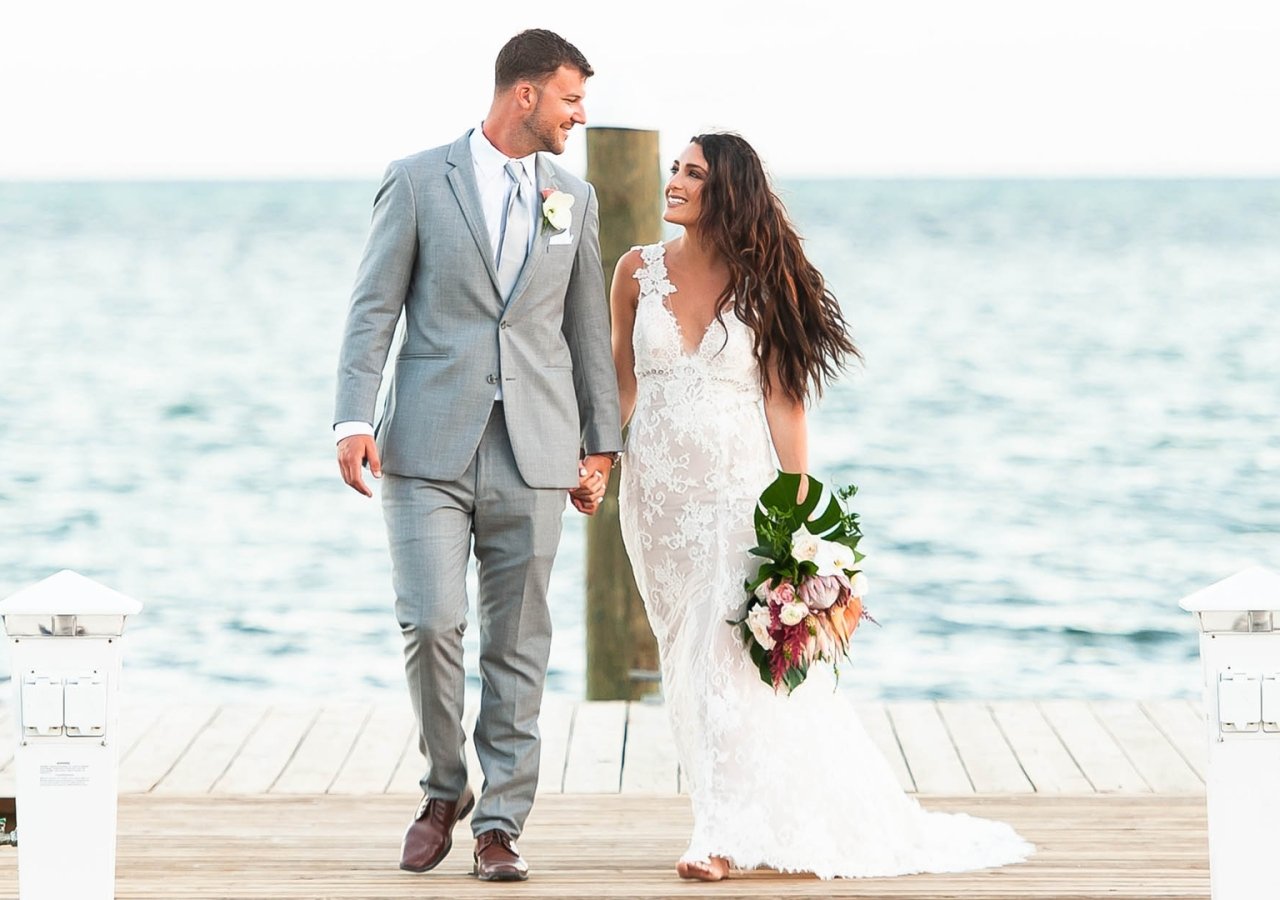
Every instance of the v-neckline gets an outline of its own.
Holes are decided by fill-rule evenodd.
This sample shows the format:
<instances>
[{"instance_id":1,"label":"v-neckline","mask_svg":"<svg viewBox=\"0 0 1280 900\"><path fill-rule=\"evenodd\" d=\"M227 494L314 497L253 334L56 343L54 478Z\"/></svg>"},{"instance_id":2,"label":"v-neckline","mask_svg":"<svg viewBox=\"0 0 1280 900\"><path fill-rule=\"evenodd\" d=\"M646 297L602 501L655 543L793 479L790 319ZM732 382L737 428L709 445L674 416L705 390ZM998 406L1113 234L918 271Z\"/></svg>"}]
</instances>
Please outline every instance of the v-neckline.
<instances>
[{"instance_id":1,"label":"v-neckline","mask_svg":"<svg viewBox=\"0 0 1280 900\"><path fill-rule=\"evenodd\" d=\"M677 317L668 304L669 295L659 297L660 305L667 315L675 332L680 348L681 355L689 360L700 355L703 347L712 328L718 320L714 318L710 321L703 331L702 337L692 349L687 348L684 331Z\"/></svg>"},{"instance_id":2,"label":"v-neckline","mask_svg":"<svg viewBox=\"0 0 1280 900\"><path fill-rule=\"evenodd\" d=\"M670 293L658 292L659 304L666 313L673 328L679 345L681 356L686 359L694 359L701 355L701 351L714 325L718 322L727 329L721 318L714 316L704 328L701 337L692 349L688 349L684 331L674 311L669 304L670 294L680 291L671 279L666 263L666 249L665 244L659 242L660 253L658 260L662 262L663 272L663 278L671 288Z\"/></svg>"}]
</instances>

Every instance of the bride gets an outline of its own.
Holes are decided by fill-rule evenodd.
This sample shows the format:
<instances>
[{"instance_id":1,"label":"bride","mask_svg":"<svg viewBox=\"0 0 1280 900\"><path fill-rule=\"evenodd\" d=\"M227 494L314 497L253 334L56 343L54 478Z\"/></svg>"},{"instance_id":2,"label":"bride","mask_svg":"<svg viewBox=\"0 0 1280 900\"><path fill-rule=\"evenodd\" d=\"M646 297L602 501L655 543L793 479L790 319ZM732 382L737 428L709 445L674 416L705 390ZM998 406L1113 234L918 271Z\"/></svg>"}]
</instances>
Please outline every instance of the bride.
<instances>
[{"instance_id":1,"label":"bride","mask_svg":"<svg viewBox=\"0 0 1280 900\"><path fill-rule=\"evenodd\" d=\"M660 652L665 700L693 807L693 835L676 869L682 878L720 880L731 870L764 866L828 878L960 871L1022 861L1033 849L1007 825L974 817L926 812L901 790L846 699L835 692L831 668L814 666L804 684L787 697L763 683L736 629L727 624L743 606L743 582L755 572L753 512L760 491L777 476L773 456L784 471L807 472L806 404L858 351L849 339L838 303L810 262L752 147L737 134L696 135L671 168L664 219L684 229L674 241L634 249L619 261L612 284L613 348L625 423L631 420L619 494L624 541Z\"/></svg>"}]
</instances>

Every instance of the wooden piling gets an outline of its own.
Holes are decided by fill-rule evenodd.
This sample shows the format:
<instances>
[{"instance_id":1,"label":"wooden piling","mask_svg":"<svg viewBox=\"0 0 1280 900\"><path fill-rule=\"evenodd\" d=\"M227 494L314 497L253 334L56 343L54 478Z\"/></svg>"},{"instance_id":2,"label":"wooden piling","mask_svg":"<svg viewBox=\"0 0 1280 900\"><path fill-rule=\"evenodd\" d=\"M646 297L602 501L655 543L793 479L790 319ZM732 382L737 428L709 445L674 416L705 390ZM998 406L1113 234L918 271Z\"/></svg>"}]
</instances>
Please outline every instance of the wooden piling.
<instances>
[{"instance_id":1,"label":"wooden piling","mask_svg":"<svg viewBox=\"0 0 1280 900\"><path fill-rule=\"evenodd\" d=\"M658 653L621 539L618 504L619 468L615 466L604 503L587 524L586 600L587 604L587 698L594 700L636 699L657 689ZM657 131L592 127L587 130L588 162L587 178L595 187L599 199L601 255L607 284L618 259L633 246L661 240L661 180Z\"/></svg>"}]
</instances>

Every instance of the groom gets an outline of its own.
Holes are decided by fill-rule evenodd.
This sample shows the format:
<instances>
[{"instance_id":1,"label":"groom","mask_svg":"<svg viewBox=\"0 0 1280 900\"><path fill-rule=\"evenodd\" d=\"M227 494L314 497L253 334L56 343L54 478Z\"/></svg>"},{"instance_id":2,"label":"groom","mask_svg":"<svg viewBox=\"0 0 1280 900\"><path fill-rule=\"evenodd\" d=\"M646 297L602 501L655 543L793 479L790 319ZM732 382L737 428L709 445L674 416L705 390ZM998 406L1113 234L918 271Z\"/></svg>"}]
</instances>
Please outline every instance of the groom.
<instances>
[{"instance_id":1,"label":"groom","mask_svg":"<svg viewBox=\"0 0 1280 900\"><path fill-rule=\"evenodd\" d=\"M585 123L584 84L594 71L577 48L549 30L528 30L512 38L497 55L493 103L482 124L449 144L390 164L374 203L371 231L357 276L341 349L335 419L340 469L347 484L369 497L361 466L383 480L383 509L390 543L397 616L404 636L407 679L429 768L421 780L424 796L404 838L400 868L422 873L439 865L452 847L452 827L473 809L474 873L483 880L524 880L529 870L515 844L534 800L540 753L538 722L551 636L547 589L568 488L575 508L593 513L621 445L617 388L611 357L609 318L598 245L598 209L594 189L538 153L562 154L570 129ZM477 560L482 698L473 738L485 782L477 802L468 785L462 719L464 692L462 637L467 621L466 570L472 546ZM384 364L401 315L406 327L379 427L371 427Z\"/></svg>"}]
</instances>

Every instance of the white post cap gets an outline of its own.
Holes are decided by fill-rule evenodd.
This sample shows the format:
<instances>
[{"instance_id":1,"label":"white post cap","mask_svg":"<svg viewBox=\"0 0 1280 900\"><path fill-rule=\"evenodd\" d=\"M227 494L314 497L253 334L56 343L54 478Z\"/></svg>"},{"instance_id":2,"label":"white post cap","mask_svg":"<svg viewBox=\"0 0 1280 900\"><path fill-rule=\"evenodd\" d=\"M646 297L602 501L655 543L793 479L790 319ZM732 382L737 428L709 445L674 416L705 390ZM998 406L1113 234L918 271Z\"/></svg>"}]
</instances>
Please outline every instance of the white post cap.
<instances>
[{"instance_id":1,"label":"white post cap","mask_svg":"<svg viewBox=\"0 0 1280 900\"><path fill-rule=\"evenodd\" d=\"M39 616L124 616L136 614L142 609L142 603L70 570L63 570L35 584L22 589L0 602L0 616Z\"/></svg>"},{"instance_id":2,"label":"white post cap","mask_svg":"<svg viewBox=\"0 0 1280 900\"><path fill-rule=\"evenodd\" d=\"M1280 575L1260 566L1253 566L1193 593L1179 601L1182 609L1192 612L1273 611L1280 611Z\"/></svg>"}]
</instances>

